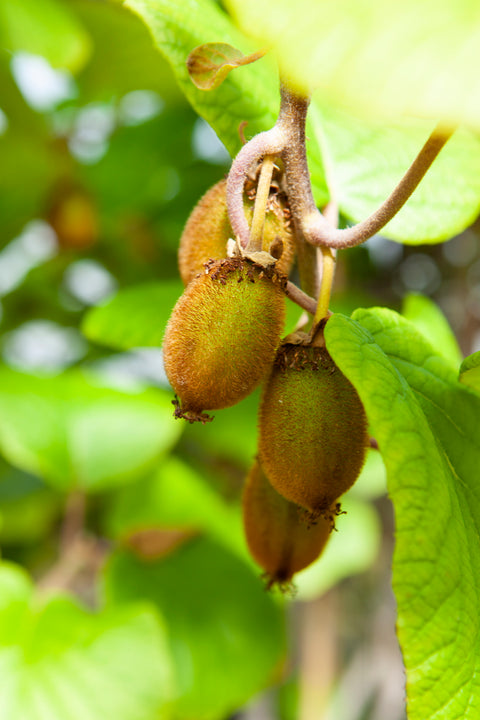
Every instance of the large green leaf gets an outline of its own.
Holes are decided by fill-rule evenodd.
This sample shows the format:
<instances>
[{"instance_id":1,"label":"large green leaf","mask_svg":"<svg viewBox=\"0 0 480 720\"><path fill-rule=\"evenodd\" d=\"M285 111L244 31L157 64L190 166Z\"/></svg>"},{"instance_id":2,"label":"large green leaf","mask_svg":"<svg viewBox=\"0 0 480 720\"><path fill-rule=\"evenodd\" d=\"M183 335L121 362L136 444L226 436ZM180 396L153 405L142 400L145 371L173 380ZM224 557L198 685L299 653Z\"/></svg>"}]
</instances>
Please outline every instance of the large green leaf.
<instances>
[{"instance_id":1,"label":"large green leaf","mask_svg":"<svg viewBox=\"0 0 480 720\"><path fill-rule=\"evenodd\" d=\"M480 392L480 350L465 358L461 365L459 373L459 380L466 385Z\"/></svg>"},{"instance_id":2,"label":"large green leaf","mask_svg":"<svg viewBox=\"0 0 480 720\"><path fill-rule=\"evenodd\" d=\"M320 99L315 99L310 112L319 121L312 126L324 128L326 152L331 158L333 184L342 213L351 221L360 222L377 209L395 187L418 153L434 127L433 123L422 121L399 121L380 124L378 119L367 123L358 118L325 106ZM480 142L474 134L466 131L457 131L442 150L423 180L402 209L382 230L383 236L411 244L432 243L446 240L468 227L478 215L480 208Z\"/></svg>"},{"instance_id":3,"label":"large green leaf","mask_svg":"<svg viewBox=\"0 0 480 720\"><path fill-rule=\"evenodd\" d=\"M386 465L389 491L395 507L396 529L393 581L398 607L398 630L406 667L409 716L412 720L451 720L461 718L476 719L480 693L479 672L480 642L480 548L478 542L480 527L480 499L477 480L480 457L478 426L480 415L480 397L458 382L456 373L410 323L391 310L358 310L351 319L335 314L326 325L326 340L330 353L357 390L363 402Z\"/></svg>"},{"instance_id":4,"label":"large green leaf","mask_svg":"<svg viewBox=\"0 0 480 720\"><path fill-rule=\"evenodd\" d=\"M181 88L197 112L209 121L232 154L240 148L236 129L242 120L249 120L248 136L272 126L278 109L277 77L265 60L232 72L224 83L215 91L203 92L194 87L188 76L185 61L192 47L208 41L230 42L248 51L249 45L215 3L210 0L197 0L172 4L164 0L130 0L127 4L141 15L151 30L157 45L171 64ZM325 153L331 167L331 176L341 211L354 222L364 219L380 205L393 189L417 154L433 128L432 121L389 122L388 127L380 125L378 118L368 123L338 110L320 93L316 94L310 110L307 128L307 149L314 193L317 204L323 205L327 197L322 159ZM477 215L480 207L480 144L474 136L465 132L459 133L449 143L410 200L385 230L386 236L409 243L436 242L447 239L467 227ZM287 13L292 12L291 25L295 29L298 14L297 7L290 4ZM268 21L270 29L277 26L278 16L276 7ZM255 3L254 15L263 15L263 4ZM247 2L239 14L252 10ZM304 55L303 40L295 44ZM246 27L255 33L255 27Z\"/></svg>"},{"instance_id":5,"label":"large green leaf","mask_svg":"<svg viewBox=\"0 0 480 720\"><path fill-rule=\"evenodd\" d=\"M44 378L18 373L6 368L0 368L0 450L12 464L42 477L51 484L63 489L79 487L89 490L101 489L134 479L151 467L163 453L173 445L183 427L172 419L170 395L161 391L123 392L103 387L92 377L73 371L56 377Z\"/></svg>"},{"instance_id":6,"label":"large green leaf","mask_svg":"<svg viewBox=\"0 0 480 720\"><path fill-rule=\"evenodd\" d=\"M480 61L480 9L476 0L404 0L400 3L395 0L338 0L334 4L328 0L303 0L293 3L289 0L227 0L227 6L233 10L241 26L260 43L275 47L284 72L302 87L319 87L328 104L344 104L371 117L392 118L402 114L440 119L453 123L464 121L480 125L480 85L477 71Z\"/></svg>"},{"instance_id":7,"label":"large green leaf","mask_svg":"<svg viewBox=\"0 0 480 720\"><path fill-rule=\"evenodd\" d=\"M274 680L285 651L285 642L282 614L270 595L264 592L262 583L242 561L211 541L204 539L189 542L163 561L145 564L126 554L115 554L107 571L107 597L120 602L142 599L152 600L164 616L169 632L171 651L177 668L178 698L174 709L176 718L183 720L222 720L254 694Z\"/></svg>"},{"instance_id":8,"label":"large green leaf","mask_svg":"<svg viewBox=\"0 0 480 720\"><path fill-rule=\"evenodd\" d=\"M162 720L170 717L169 703L173 694L172 668L163 627L154 609L139 605L89 614L67 597L56 597L43 604L33 597L30 582L18 568L4 563L0 568L0 716L6 720L94 720L110 718L117 720Z\"/></svg>"},{"instance_id":9,"label":"large green leaf","mask_svg":"<svg viewBox=\"0 0 480 720\"><path fill-rule=\"evenodd\" d=\"M404 299L402 315L413 324L431 344L433 348L447 360L453 368L457 369L462 361L462 355L456 339L445 317L438 306L428 297L416 294L410 294Z\"/></svg>"},{"instance_id":10,"label":"large green leaf","mask_svg":"<svg viewBox=\"0 0 480 720\"><path fill-rule=\"evenodd\" d=\"M278 76L270 59L265 59L230 73L220 87L211 92L201 91L194 86L187 72L186 61L190 52L196 47L207 42L223 42L231 44L247 54L257 48L235 26L214 0L191 0L173 3L168 0L127 0L126 4L143 18L150 30L158 47L171 65L180 87L196 111L210 123L232 156L236 154L241 146L238 128L243 121L248 121L246 136L250 137L273 126L279 109ZM309 128L309 159L316 199L319 204L324 204L328 199L319 142L319 133Z\"/></svg>"},{"instance_id":11,"label":"large green leaf","mask_svg":"<svg viewBox=\"0 0 480 720\"><path fill-rule=\"evenodd\" d=\"M57 66L75 71L82 67L86 61L90 52L90 41L86 32L66 3L55 0L2 0L0 7L0 36L5 47L10 51L21 50L46 57L53 66Z\"/></svg>"}]
</instances>

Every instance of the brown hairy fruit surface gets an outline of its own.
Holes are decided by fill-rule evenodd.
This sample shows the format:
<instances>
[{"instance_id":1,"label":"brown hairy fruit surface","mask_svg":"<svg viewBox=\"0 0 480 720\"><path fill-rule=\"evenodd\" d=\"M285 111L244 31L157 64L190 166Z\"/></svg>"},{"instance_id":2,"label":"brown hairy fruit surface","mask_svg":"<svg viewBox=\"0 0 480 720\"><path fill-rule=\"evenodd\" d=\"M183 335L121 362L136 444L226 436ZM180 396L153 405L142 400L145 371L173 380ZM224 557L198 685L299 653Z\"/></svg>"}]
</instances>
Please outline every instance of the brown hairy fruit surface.
<instances>
[{"instance_id":1,"label":"brown hairy fruit surface","mask_svg":"<svg viewBox=\"0 0 480 720\"><path fill-rule=\"evenodd\" d=\"M165 369L169 380L179 398L179 405L175 414L191 421L203 420L202 411L229 407L249 395L268 373L273 363L283 327L285 316L284 278L273 271L265 270L245 259L233 258L209 263L204 273L196 277L187 287L175 306L166 329L163 347Z\"/></svg>"},{"instance_id":2,"label":"brown hairy fruit surface","mask_svg":"<svg viewBox=\"0 0 480 720\"><path fill-rule=\"evenodd\" d=\"M332 524L328 519L321 517L315 524L307 523L304 509L287 500L272 487L259 463L255 462L248 475L243 494L243 519L246 538L251 555L265 571L268 587L277 584L281 587L287 587L294 574L314 562L324 549L332 529Z\"/></svg>"},{"instance_id":3,"label":"brown hairy fruit surface","mask_svg":"<svg viewBox=\"0 0 480 720\"><path fill-rule=\"evenodd\" d=\"M259 451L261 461L271 483L285 498L306 508L313 517L330 515L333 502L350 488L358 476L364 463L368 443L367 422L363 406L356 391L333 361L325 347L317 347L285 343L279 349L272 372L264 389L259 414Z\"/></svg>"},{"instance_id":4,"label":"brown hairy fruit surface","mask_svg":"<svg viewBox=\"0 0 480 720\"><path fill-rule=\"evenodd\" d=\"M189 217L181 236L178 257L180 274L185 286L198 274L203 272L205 263L210 259L219 260L227 257L227 240L235 237L229 222L226 203L226 180L222 180L208 190L195 207ZM274 244L275 249L282 247L281 255L276 266L277 272L288 275L293 263L295 246L290 227L288 208L279 195L273 194L269 199L265 221L264 233L267 246ZM247 220L250 225L253 215L253 202L245 197L244 205Z\"/></svg>"}]
</instances>

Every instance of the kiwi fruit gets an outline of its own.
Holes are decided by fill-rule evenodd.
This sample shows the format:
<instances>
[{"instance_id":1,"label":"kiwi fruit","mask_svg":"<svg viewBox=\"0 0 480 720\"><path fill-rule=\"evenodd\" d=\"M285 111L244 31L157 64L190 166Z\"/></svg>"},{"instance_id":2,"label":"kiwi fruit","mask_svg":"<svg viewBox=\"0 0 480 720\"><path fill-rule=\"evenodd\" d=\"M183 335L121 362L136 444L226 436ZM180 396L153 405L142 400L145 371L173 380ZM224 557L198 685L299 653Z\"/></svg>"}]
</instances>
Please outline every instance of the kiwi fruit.
<instances>
[{"instance_id":1,"label":"kiwi fruit","mask_svg":"<svg viewBox=\"0 0 480 720\"><path fill-rule=\"evenodd\" d=\"M188 219L181 237L178 256L180 274L185 286L197 275L203 272L205 263L210 259L219 260L227 257L227 240L235 237L228 218L226 199L226 180L222 180L209 189L196 205ZM268 203L264 229L264 235L268 246L274 245L274 257L279 256L276 268L279 273L288 275L292 265L294 256L294 241L288 222L289 211L280 194L273 193ZM245 196L244 204L247 221L251 222L253 214L253 202Z\"/></svg>"},{"instance_id":2,"label":"kiwi fruit","mask_svg":"<svg viewBox=\"0 0 480 720\"><path fill-rule=\"evenodd\" d=\"M367 422L363 406L355 389L336 365L325 347L284 342L278 351L272 371L264 389L259 411L259 455L266 474L277 491L289 500L307 509L311 518L330 515L334 501L353 485L360 472L365 459L368 443Z\"/></svg>"},{"instance_id":3,"label":"kiwi fruit","mask_svg":"<svg viewBox=\"0 0 480 720\"><path fill-rule=\"evenodd\" d=\"M191 421L208 419L202 411L229 407L249 395L268 373L274 360L285 318L285 277L280 276L272 269L265 269L242 257L208 262L205 271L190 282L174 308L166 329L163 346L164 363L167 376L179 399L175 415Z\"/></svg>"},{"instance_id":4,"label":"kiwi fruit","mask_svg":"<svg viewBox=\"0 0 480 720\"><path fill-rule=\"evenodd\" d=\"M323 551L332 529L332 524L329 519L320 517L315 524L307 523L304 509L287 500L272 487L259 462L255 462L248 475L243 494L243 516L245 535L251 555L264 570L268 588L276 584L286 589L294 574L311 564Z\"/></svg>"}]
</instances>

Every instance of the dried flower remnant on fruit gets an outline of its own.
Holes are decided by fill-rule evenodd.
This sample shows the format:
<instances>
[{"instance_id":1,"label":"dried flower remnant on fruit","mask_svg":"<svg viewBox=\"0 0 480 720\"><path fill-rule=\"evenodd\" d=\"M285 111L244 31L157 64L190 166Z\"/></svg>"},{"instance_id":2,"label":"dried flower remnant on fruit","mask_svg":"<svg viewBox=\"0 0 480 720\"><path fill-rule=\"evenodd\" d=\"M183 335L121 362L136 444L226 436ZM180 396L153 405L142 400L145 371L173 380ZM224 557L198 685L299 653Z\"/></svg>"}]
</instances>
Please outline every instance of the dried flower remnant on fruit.
<instances>
[{"instance_id":1,"label":"dried flower remnant on fruit","mask_svg":"<svg viewBox=\"0 0 480 720\"><path fill-rule=\"evenodd\" d=\"M224 408L235 404L252 392L268 373L274 360L285 318L285 279L273 270L266 270L241 257L207 263L204 274L197 276L187 287L175 306L166 329L163 347L165 369L169 380L179 399L175 415L191 421L205 421L204 411Z\"/></svg>"},{"instance_id":2,"label":"dried flower remnant on fruit","mask_svg":"<svg viewBox=\"0 0 480 720\"><path fill-rule=\"evenodd\" d=\"M279 350L270 376L265 386L259 411L259 447L260 459L272 485L287 499L306 508L312 517L331 516L333 503L356 481L363 465L368 445L367 423L364 409L355 389L335 364L325 347L300 344L284 343Z\"/></svg>"},{"instance_id":3,"label":"dried flower remnant on fruit","mask_svg":"<svg viewBox=\"0 0 480 720\"><path fill-rule=\"evenodd\" d=\"M326 545L332 529L332 523L326 518L320 518L314 523L308 523L304 509L287 500L272 487L259 462L255 462L248 475L243 494L243 519L246 538L251 555L264 570L268 588L277 585L282 589L289 589L289 584L295 574L309 565L317 559Z\"/></svg>"},{"instance_id":4,"label":"dried flower remnant on fruit","mask_svg":"<svg viewBox=\"0 0 480 720\"><path fill-rule=\"evenodd\" d=\"M203 273L205 263L212 259L218 260L227 258L227 241L235 237L228 219L226 199L226 180L222 180L209 189L196 205L188 219L181 237L178 257L180 274L185 286L199 274ZM273 192L270 197L265 220L264 233L266 244L274 247L277 273L288 274L293 264L295 245L289 220L289 210L283 195ZM247 218L251 222L253 211L253 200L245 196L244 206Z\"/></svg>"}]
</instances>

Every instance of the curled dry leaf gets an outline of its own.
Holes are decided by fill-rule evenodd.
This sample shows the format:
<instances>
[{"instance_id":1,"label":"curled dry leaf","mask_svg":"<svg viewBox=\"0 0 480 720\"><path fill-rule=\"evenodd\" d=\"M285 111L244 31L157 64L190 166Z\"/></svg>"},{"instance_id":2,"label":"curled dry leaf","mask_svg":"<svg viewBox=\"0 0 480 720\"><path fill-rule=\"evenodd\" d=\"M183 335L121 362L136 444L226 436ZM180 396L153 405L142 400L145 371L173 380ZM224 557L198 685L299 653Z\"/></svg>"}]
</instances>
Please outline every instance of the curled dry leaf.
<instances>
[{"instance_id":1,"label":"curled dry leaf","mask_svg":"<svg viewBox=\"0 0 480 720\"><path fill-rule=\"evenodd\" d=\"M265 50L246 56L238 49L226 43L206 43L195 48L189 55L187 61L187 68L191 79L197 88L204 90L213 90L219 86L234 68L254 62L265 54Z\"/></svg>"}]
</instances>

